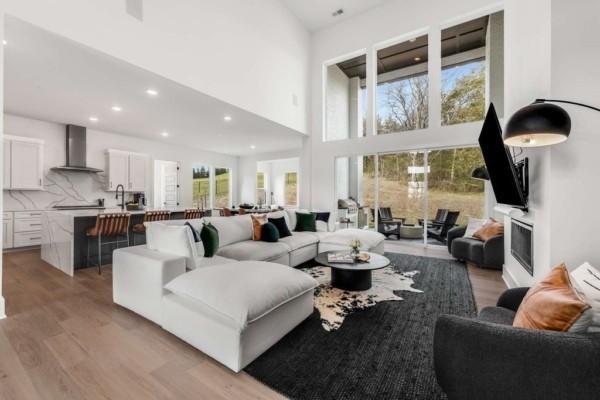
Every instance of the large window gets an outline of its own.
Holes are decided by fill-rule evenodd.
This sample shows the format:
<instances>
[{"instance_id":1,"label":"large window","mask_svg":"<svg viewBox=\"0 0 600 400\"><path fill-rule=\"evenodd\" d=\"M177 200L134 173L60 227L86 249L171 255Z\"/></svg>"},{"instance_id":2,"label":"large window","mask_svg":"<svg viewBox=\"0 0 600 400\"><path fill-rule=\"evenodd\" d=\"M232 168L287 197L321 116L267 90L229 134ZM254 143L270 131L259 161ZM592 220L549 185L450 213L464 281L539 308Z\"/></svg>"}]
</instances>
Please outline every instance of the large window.
<instances>
[{"instance_id":1,"label":"large window","mask_svg":"<svg viewBox=\"0 0 600 400\"><path fill-rule=\"evenodd\" d=\"M492 101L501 117L503 113L503 11L489 15L441 30L441 51L442 63L441 86L441 125L450 125L483 120L487 104Z\"/></svg>"},{"instance_id":2,"label":"large window","mask_svg":"<svg viewBox=\"0 0 600 400\"><path fill-rule=\"evenodd\" d=\"M298 191L297 172L285 172L285 184L284 188L285 206L296 206L297 204Z\"/></svg>"},{"instance_id":3,"label":"large window","mask_svg":"<svg viewBox=\"0 0 600 400\"><path fill-rule=\"evenodd\" d=\"M210 192L210 166L202 165L193 167L193 198L192 196L194 206L204 209L212 208L211 201Z\"/></svg>"},{"instance_id":4,"label":"large window","mask_svg":"<svg viewBox=\"0 0 600 400\"><path fill-rule=\"evenodd\" d=\"M324 135L324 141L337 140L365 136L366 128L367 103L366 78L366 55L361 55L326 67L326 94L325 115L326 123Z\"/></svg>"},{"instance_id":5,"label":"large window","mask_svg":"<svg viewBox=\"0 0 600 400\"><path fill-rule=\"evenodd\" d=\"M259 204L265 204L266 202L266 194L265 177L265 173L260 171L256 173L256 202Z\"/></svg>"},{"instance_id":6,"label":"large window","mask_svg":"<svg viewBox=\"0 0 600 400\"><path fill-rule=\"evenodd\" d=\"M212 167L207 165L199 165L193 167L193 179L192 198L194 206L205 209L231 207L231 170L227 168Z\"/></svg>"},{"instance_id":7,"label":"large window","mask_svg":"<svg viewBox=\"0 0 600 400\"><path fill-rule=\"evenodd\" d=\"M231 189L231 176L230 169L226 168L215 168L215 207L220 208L231 207L230 187Z\"/></svg>"},{"instance_id":8,"label":"large window","mask_svg":"<svg viewBox=\"0 0 600 400\"><path fill-rule=\"evenodd\" d=\"M368 227L374 228L373 213L369 210L388 208L394 218L403 219L403 224L415 227L405 229L406 239L423 243L424 224L424 220L432 220L440 209L459 212L458 224L465 224L469 217L483 218L485 211L485 193L483 181L471 178L472 170L484 164L479 147L468 147L437 150L421 150L365 156L340 157L335 160L336 193L337 199L352 198L357 199L363 210L368 210ZM343 219L346 214L344 210L338 210L338 217ZM441 241L430 239L429 243L443 245Z\"/></svg>"},{"instance_id":9,"label":"large window","mask_svg":"<svg viewBox=\"0 0 600 400\"><path fill-rule=\"evenodd\" d=\"M377 85L376 100L377 134L383 134L428 128L428 97L429 84L427 63L428 59L428 36L424 35L377 51Z\"/></svg>"},{"instance_id":10,"label":"large window","mask_svg":"<svg viewBox=\"0 0 600 400\"><path fill-rule=\"evenodd\" d=\"M348 210L344 208L338 209L338 222L345 221L341 223L341 227L354 227L361 228L374 226L373 213L375 202L375 155L358 155L360 156L342 157L336 158L335 164L336 184L335 182L336 198L336 203L340 206L344 204L349 199L357 202L362 207L357 210Z\"/></svg>"}]
</instances>

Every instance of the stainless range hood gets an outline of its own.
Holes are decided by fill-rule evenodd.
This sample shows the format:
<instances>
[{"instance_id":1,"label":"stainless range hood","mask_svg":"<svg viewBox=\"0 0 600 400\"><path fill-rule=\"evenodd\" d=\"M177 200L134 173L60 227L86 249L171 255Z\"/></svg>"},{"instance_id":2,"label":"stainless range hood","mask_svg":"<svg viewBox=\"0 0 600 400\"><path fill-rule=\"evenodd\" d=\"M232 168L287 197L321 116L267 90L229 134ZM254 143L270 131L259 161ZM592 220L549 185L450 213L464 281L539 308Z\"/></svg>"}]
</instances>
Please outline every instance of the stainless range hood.
<instances>
[{"instance_id":1,"label":"stainless range hood","mask_svg":"<svg viewBox=\"0 0 600 400\"><path fill-rule=\"evenodd\" d=\"M86 141L87 129L84 127L73 125L66 125L66 166L53 167L51 170L56 171L65 171L82 172L95 173L104 172L100 169L87 167L86 162Z\"/></svg>"}]
</instances>

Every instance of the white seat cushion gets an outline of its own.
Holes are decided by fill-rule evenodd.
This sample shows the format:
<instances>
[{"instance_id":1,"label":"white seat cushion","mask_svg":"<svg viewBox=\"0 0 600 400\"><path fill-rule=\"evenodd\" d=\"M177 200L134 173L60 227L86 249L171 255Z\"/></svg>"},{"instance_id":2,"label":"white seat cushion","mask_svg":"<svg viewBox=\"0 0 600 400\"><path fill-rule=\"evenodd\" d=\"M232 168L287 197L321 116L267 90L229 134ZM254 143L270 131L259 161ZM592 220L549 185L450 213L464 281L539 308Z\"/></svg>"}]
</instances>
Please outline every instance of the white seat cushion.
<instances>
[{"instance_id":1,"label":"white seat cushion","mask_svg":"<svg viewBox=\"0 0 600 400\"><path fill-rule=\"evenodd\" d=\"M282 243L273 243L258 241L247 240L224 246L219 248L217 255L236 260L247 260L266 261L275 259L289 253L290 250L288 246Z\"/></svg>"},{"instance_id":2,"label":"white seat cushion","mask_svg":"<svg viewBox=\"0 0 600 400\"><path fill-rule=\"evenodd\" d=\"M600 332L600 271L586 262L574 270L570 272L570 276L573 286L579 295L584 298L587 303L591 306L592 316L592 321L591 325L587 330L591 332Z\"/></svg>"},{"instance_id":3,"label":"white seat cushion","mask_svg":"<svg viewBox=\"0 0 600 400\"><path fill-rule=\"evenodd\" d=\"M240 215L242 216L224 217L206 217L202 219L209 222L217 229L219 237L219 246L226 246L230 244L251 239L252 237L252 223L250 215Z\"/></svg>"},{"instance_id":4,"label":"white seat cushion","mask_svg":"<svg viewBox=\"0 0 600 400\"><path fill-rule=\"evenodd\" d=\"M256 261L244 261L215 266L200 268L182 275L168 283L164 288L179 296L196 301L230 319L242 329L282 305L312 290L318 285L317 281L304 272L272 263Z\"/></svg>"},{"instance_id":5,"label":"white seat cushion","mask_svg":"<svg viewBox=\"0 0 600 400\"><path fill-rule=\"evenodd\" d=\"M385 239L383 235L377 232L367 230L348 228L350 229L344 229L323 235L320 239L321 243L338 245L350 247L350 241L357 239L362 242L361 250L367 251L376 247L382 243Z\"/></svg>"},{"instance_id":6,"label":"white seat cushion","mask_svg":"<svg viewBox=\"0 0 600 400\"><path fill-rule=\"evenodd\" d=\"M318 243L318 237L310 232L292 232L292 236L285 237L279 239L279 243L283 243L290 247L291 251L304 247Z\"/></svg>"},{"instance_id":7,"label":"white seat cushion","mask_svg":"<svg viewBox=\"0 0 600 400\"><path fill-rule=\"evenodd\" d=\"M234 260L216 255L212 257L197 257L196 260L196 268L211 266L216 265L228 264L229 263L237 262L237 260Z\"/></svg>"}]
</instances>

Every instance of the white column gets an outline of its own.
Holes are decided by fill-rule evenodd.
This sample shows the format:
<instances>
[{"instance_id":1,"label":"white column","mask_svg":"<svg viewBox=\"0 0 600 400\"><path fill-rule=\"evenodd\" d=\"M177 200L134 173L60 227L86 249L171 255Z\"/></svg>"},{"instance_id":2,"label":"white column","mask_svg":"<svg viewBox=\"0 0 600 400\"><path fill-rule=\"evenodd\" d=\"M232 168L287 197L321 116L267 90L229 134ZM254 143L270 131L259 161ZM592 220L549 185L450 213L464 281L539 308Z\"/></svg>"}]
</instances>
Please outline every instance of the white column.
<instances>
[{"instance_id":1,"label":"white column","mask_svg":"<svg viewBox=\"0 0 600 400\"><path fill-rule=\"evenodd\" d=\"M429 87L429 108L428 112L429 118L428 124L429 128L436 128L441 126L441 32L439 26L435 26L429 31L428 38L428 65Z\"/></svg>"},{"instance_id":2,"label":"white column","mask_svg":"<svg viewBox=\"0 0 600 400\"><path fill-rule=\"evenodd\" d=\"M3 83L4 75L3 67L4 65L4 46L0 44L0 110L4 110L4 81ZM0 319L5 318L5 302L2 293L2 273L3 269L2 260L0 257ZM0 40L4 40L4 2L0 2ZM4 113L0 111L0 127L4 127ZM4 211L2 195L0 196L0 211ZM0 154L3 154L3 141L0 139ZM3 162L0 162L0 176L4 175L2 170L3 166ZM2 230L0 230L0 243L3 243Z\"/></svg>"},{"instance_id":3,"label":"white column","mask_svg":"<svg viewBox=\"0 0 600 400\"><path fill-rule=\"evenodd\" d=\"M504 12L498 12L490 15L486 40L486 104L493 102L499 117L504 117Z\"/></svg>"}]
</instances>

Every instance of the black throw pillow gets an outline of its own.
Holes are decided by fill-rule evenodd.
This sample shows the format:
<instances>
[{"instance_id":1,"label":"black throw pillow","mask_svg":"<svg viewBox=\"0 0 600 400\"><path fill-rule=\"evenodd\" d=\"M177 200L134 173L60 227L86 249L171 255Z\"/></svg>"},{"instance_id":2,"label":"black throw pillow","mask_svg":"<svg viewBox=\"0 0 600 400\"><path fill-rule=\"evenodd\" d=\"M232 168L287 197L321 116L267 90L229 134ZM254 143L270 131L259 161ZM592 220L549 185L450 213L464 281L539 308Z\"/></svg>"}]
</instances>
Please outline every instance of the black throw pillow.
<instances>
[{"instance_id":1,"label":"black throw pillow","mask_svg":"<svg viewBox=\"0 0 600 400\"><path fill-rule=\"evenodd\" d=\"M194 240L196 243L201 241L199 232L188 222L187 221L184 225L189 227L192 233Z\"/></svg>"},{"instance_id":2,"label":"black throw pillow","mask_svg":"<svg viewBox=\"0 0 600 400\"><path fill-rule=\"evenodd\" d=\"M279 217L281 218L268 218L268 222L273 224L277 229L279 234L279 238L282 238L287 237L292 235L288 227L284 217Z\"/></svg>"},{"instance_id":3,"label":"black throw pillow","mask_svg":"<svg viewBox=\"0 0 600 400\"><path fill-rule=\"evenodd\" d=\"M279 232L277 228L273 223L269 222L266 223L261 226L262 233L261 231L261 240L267 242L277 242L279 239Z\"/></svg>"},{"instance_id":4,"label":"black throw pillow","mask_svg":"<svg viewBox=\"0 0 600 400\"><path fill-rule=\"evenodd\" d=\"M326 223L328 223L330 218L330 212L314 212L311 214L315 214L317 222L318 221L322 221Z\"/></svg>"},{"instance_id":5,"label":"black throw pillow","mask_svg":"<svg viewBox=\"0 0 600 400\"><path fill-rule=\"evenodd\" d=\"M300 213L296 212L296 226L294 230L297 232L316 232L316 215L311 213Z\"/></svg>"},{"instance_id":6,"label":"black throw pillow","mask_svg":"<svg viewBox=\"0 0 600 400\"><path fill-rule=\"evenodd\" d=\"M202 229L200 233L200 237L203 244L205 257L213 257L216 253L218 249L219 245L219 240L218 231L212 224L208 223L204 223Z\"/></svg>"}]
</instances>

